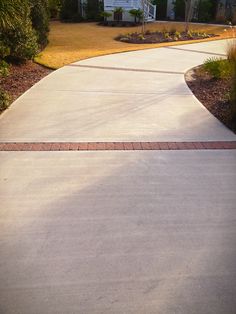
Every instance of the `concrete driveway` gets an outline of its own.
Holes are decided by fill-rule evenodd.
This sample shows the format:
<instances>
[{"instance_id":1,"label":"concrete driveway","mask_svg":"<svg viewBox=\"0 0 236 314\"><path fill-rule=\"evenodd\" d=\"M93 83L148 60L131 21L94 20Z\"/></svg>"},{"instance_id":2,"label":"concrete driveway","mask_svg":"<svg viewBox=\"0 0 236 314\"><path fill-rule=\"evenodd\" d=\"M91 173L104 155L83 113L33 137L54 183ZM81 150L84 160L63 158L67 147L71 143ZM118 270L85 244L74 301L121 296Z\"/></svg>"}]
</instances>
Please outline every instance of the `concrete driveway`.
<instances>
[{"instance_id":1,"label":"concrete driveway","mask_svg":"<svg viewBox=\"0 0 236 314\"><path fill-rule=\"evenodd\" d=\"M184 74L186 70L201 63L209 57L223 56L227 46L227 41L214 41L214 42L195 44L166 48L155 49L117 54L85 60L65 67L49 75L16 101L0 120L0 141L47 141L161 141L181 141L234 140L235 136L220 123L197 101L188 88L184 79Z\"/></svg>"},{"instance_id":2,"label":"concrete driveway","mask_svg":"<svg viewBox=\"0 0 236 314\"><path fill-rule=\"evenodd\" d=\"M17 142L19 151L1 151L0 269L0 313L7 314L114 314L235 314L236 304L236 245L236 149L210 149L148 150L90 151L25 151L22 142L133 142L206 142L213 141L236 142L236 136L215 119L193 96L184 82L184 72L189 68L201 63L209 56L224 55L225 41L202 43L118 54L82 61L58 70L37 84L17 101L1 117L1 142Z\"/></svg>"}]
</instances>

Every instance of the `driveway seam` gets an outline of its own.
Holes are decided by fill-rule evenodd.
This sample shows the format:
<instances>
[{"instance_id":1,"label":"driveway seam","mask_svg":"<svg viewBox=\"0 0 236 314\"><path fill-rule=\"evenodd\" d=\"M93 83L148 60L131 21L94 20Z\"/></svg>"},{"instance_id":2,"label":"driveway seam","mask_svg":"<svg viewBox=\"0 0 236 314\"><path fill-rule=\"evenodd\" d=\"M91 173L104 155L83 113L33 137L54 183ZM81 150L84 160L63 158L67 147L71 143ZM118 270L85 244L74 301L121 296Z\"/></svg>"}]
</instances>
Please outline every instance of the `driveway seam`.
<instances>
[{"instance_id":1,"label":"driveway seam","mask_svg":"<svg viewBox=\"0 0 236 314\"><path fill-rule=\"evenodd\" d=\"M175 71L156 70L143 69L129 68L118 67L102 66L87 65L75 64L69 64L71 65L66 65L66 67L74 67L89 68L93 69L110 70L127 71L136 72L140 72L155 73L168 74L181 75L185 74L185 72Z\"/></svg>"}]
</instances>

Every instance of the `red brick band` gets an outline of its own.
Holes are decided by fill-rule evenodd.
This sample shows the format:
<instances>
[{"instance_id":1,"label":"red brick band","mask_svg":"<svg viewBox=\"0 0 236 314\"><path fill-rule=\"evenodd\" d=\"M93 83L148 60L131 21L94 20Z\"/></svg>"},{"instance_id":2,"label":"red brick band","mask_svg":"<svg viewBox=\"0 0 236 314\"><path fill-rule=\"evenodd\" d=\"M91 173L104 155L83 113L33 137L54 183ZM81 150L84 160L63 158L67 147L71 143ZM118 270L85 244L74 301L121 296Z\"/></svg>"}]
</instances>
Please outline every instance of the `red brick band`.
<instances>
[{"instance_id":1,"label":"red brick band","mask_svg":"<svg viewBox=\"0 0 236 314\"><path fill-rule=\"evenodd\" d=\"M40 142L36 142L32 143L28 142L15 142L17 143L10 142L4 143L0 143L0 151L93 151L116 150L196 150L219 149L236 149L236 141L210 141L208 142Z\"/></svg>"}]
</instances>

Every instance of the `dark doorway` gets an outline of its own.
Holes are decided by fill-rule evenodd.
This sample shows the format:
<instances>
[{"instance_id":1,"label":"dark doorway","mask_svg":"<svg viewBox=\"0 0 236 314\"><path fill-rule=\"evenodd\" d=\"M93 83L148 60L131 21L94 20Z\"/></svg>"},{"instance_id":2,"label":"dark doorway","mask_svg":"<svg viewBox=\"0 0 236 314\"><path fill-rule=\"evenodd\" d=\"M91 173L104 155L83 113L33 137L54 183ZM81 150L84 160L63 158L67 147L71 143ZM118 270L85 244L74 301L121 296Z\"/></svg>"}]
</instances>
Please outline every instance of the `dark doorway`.
<instances>
[{"instance_id":1,"label":"dark doorway","mask_svg":"<svg viewBox=\"0 0 236 314\"><path fill-rule=\"evenodd\" d=\"M152 4L156 5L156 19L159 20L166 20L167 16L167 0L156 0L152 2L154 3Z\"/></svg>"},{"instance_id":2,"label":"dark doorway","mask_svg":"<svg viewBox=\"0 0 236 314\"><path fill-rule=\"evenodd\" d=\"M122 21L122 12L114 12L114 20L120 22L118 21Z\"/></svg>"}]
</instances>

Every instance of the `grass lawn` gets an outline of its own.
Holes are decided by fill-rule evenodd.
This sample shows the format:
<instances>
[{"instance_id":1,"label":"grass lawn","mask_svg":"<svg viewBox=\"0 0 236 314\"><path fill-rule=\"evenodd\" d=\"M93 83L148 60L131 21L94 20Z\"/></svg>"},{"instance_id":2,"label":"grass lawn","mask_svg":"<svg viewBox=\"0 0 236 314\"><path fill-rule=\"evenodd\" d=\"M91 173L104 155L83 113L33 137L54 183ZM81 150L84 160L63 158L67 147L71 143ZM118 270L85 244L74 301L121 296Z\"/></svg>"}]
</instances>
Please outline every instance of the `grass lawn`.
<instances>
[{"instance_id":1,"label":"grass lawn","mask_svg":"<svg viewBox=\"0 0 236 314\"><path fill-rule=\"evenodd\" d=\"M184 42L153 44L133 44L121 42L114 40L115 37L121 34L125 34L131 32L140 32L141 28L140 26L134 27L108 27L100 26L95 23L78 23L74 24L68 23L62 23L57 21L50 24L49 44L35 59L36 62L51 68L56 69L73 62L91 57L119 52L144 49L172 45L178 45ZM225 26L217 26L196 24L192 24L190 29L209 33L219 34L220 38L230 37L230 30L224 32ZM166 22L160 22L158 23L151 23L146 26L146 30L154 31L155 30L163 31L164 29L169 30L175 28L178 32L184 29L184 23ZM215 38L200 40L202 41L212 40L216 38ZM194 41L187 41L188 44Z\"/></svg>"}]
</instances>

